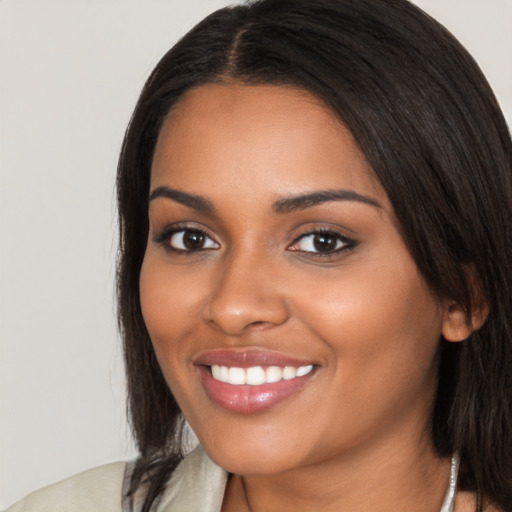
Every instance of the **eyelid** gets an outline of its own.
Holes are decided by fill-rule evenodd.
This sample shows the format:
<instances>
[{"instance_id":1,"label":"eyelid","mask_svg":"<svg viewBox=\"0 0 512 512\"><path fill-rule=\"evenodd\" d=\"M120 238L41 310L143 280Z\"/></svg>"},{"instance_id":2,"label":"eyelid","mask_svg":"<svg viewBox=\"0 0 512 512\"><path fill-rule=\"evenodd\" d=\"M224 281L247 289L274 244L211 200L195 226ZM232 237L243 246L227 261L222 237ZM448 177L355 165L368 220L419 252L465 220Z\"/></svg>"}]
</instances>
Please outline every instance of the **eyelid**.
<instances>
[{"instance_id":1,"label":"eyelid","mask_svg":"<svg viewBox=\"0 0 512 512\"><path fill-rule=\"evenodd\" d=\"M292 243L288 245L286 250L292 252L299 253L304 256L315 259L324 259L338 257L342 254L353 250L358 244L356 241L348 237L337 229L333 227L320 226L310 228L296 236ZM191 254L215 250L221 247L221 245L214 236L210 235L209 230L203 227L195 224L183 223L178 223L166 227L154 235L153 240L155 243L161 245L165 250L185 254ZM208 247L188 248L173 247L170 242L173 236L179 232L198 232L211 242ZM295 247L302 240L316 235L327 235L333 237L342 245L325 251L319 250L307 250Z\"/></svg>"},{"instance_id":2,"label":"eyelid","mask_svg":"<svg viewBox=\"0 0 512 512\"><path fill-rule=\"evenodd\" d=\"M356 247L357 243L356 241L346 236L335 229L322 227L320 228L314 228L302 233L294 239L294 240L288 247L288 251L300 253L308 257L317 258L326 258L339 256L342 253L348 252ZM331 236L342 242L343 245L332 250L323 252L321 251L311 251L293 248L297 244L308 237L322 234Z\"/></svg>"},{"instance_id":3,"label":"eyelid","mask_svg":"<svg viewBox=\"0 0 512 512\"><path fill-rule=\"evenodd\" d=\"M179 253L195 253L203 251L207 251L216 249L220 247L220 243L204 229L194 225L186 224L175 224L167 227L155 234L153 241L158 244L163 246L167 250ZM170 239L176 234L181 232L194 232L202 234L206 238L213 242L217 247L208 247L193 249L183 249L170 246Z\"/></svg>"}]
</instances>

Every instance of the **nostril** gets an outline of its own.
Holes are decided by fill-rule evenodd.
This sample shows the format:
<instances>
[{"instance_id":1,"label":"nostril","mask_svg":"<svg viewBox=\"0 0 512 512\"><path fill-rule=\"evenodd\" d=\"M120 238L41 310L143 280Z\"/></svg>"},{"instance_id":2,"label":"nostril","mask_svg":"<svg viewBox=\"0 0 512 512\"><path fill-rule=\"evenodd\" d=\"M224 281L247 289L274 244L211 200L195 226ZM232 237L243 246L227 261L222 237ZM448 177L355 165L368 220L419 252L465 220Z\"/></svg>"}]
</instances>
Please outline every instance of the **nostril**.
<instances>
[{"instance_id":1,"label":"nostril","mask_svg":"<svg viewBox=\"0 0 512 512\"><path fill-rule=\"evenodd\" d=\"M261 329L282 324L288 319L288 309L285 303L277 293L263 292L255 285L250 287L248 282L245 287L236 286L229 286L225 285L215 293L205 305L203 312L203 319L209 324L227 334L234 335L239 335L252 329Z\"/></svg>"},{"instance_id":2,"label":"nostril","mask_svg":"<svg viewBox=\"0 0 512 512\"><path fill-rule=\"evenodd\" d=\"M248 327L255 326L255 327L260 326L266 325L269 322L261 321L254 321L248 325Z\"/></svg>"}]
</instances>

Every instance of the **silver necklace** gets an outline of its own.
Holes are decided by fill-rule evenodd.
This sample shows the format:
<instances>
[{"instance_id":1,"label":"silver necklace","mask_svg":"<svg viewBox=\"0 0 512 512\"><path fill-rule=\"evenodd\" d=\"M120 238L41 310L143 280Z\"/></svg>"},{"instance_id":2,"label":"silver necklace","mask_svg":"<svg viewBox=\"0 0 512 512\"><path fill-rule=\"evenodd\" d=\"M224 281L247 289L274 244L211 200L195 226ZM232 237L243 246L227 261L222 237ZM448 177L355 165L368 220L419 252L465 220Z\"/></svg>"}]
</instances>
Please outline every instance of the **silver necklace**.
<instances>
[{"instance_id":1,"label":"silver necklace","mask_svg":"<svg viewBox=\"0 0 512 512\"><path fill-rule=\"evenodd\" d=\"M451 462L449 484L443 503L441 507L440 512L455 512L455 501L457 486L457 482L459 467L459 458L457 454L452 456ZM244 483L242 479L242 484L244 493L247 501L247 495ZM248 502L247 503L250 511L250 506Z\"/></svg>"},{"instance_id":2,"label":"silver necklace","mask_svg":"<svg viewBox=\"0 0 512 512\"><path fill-rule=\"evenodd\" d=\"M459 458L457 454L452 457L451 464L449 486L446 493L440 512L454 512L455 508L455 502L456 490L459 467Z\"/></svg>"}]
</instances>

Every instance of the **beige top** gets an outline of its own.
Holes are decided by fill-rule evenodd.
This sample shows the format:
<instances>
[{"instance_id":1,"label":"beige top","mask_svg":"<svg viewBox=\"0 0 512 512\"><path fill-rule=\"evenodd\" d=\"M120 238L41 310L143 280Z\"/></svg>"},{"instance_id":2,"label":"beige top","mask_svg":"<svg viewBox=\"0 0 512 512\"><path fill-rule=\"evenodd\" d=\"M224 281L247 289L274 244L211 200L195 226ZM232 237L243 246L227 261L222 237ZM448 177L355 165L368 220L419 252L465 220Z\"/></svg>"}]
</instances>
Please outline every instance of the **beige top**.
<instances>
[{"instance_id":1,"label":"beige top","mask_svg":"<svg viewBox=\"0 0 512 512\"><path fill-rule=\"evenodd\" d=\"M7 510L7 512L95 512L101 511L108 512L121 512L121 490L125 467L125 462L117 462L98 467L84 472L67 479L34 492Z\"/></svg>"},{"instance_id":2,"label":"beige top","mask_svg":"<svg viewBox=\"0 0 512 512\"><path fill-rule=\"evenodd\" d=\"M31 494L7 510L11 512L124 512L122 504L122 489L126 466L125 462L117 462L95 468L76 475L61 482L46 487ZM228 474L211 460L199 445L182 461L172 475L159 502L155 512L220 512Z\"/></svg>"},{"instance_id":3,"label":"beige top","mask_svg":"<svg viewBox=\"0 0 512 512\"><path fill-rule=\"evenodd\" d=\"M35 492L11 507L8 512L129 512L122 504L122 491L126 465L123 461L92 469ZM182 461L172 475L154 512L220 512L228 474L211 460L199 445ZM454 508L455 485L458 468L457 458L453 457L450 484L440 512L452 512Z\"/></svg>"}]
</instances>

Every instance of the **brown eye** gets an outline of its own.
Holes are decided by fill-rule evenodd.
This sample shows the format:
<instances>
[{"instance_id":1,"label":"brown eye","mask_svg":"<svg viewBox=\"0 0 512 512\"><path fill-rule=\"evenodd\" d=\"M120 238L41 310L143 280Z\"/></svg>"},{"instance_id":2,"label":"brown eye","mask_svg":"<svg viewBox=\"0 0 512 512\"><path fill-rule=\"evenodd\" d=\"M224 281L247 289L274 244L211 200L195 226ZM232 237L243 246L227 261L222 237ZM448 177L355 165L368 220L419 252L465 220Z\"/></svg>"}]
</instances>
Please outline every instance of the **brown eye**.
<instances>
[{"instance_id":1,"label":"brown eye","mask_svg":"<svg viewBox=\"0 0 512 512\"><path fill-rule=\"evenodd\" d=\"M334 231L325 231L321 230L301 235L289 248L289 250L298 252L307 253L313 255L333 255L347 249L354 247L356 244L355 242Z\"/></svg>"},{"instance_id":2,"label":"brown eye","mask_svg":"<svg viewBox=\"0 0 512 512\"><path fill-rule=\"evenodd\" d=\"M171 249L179 251L198 251L208 249L214 249L219 247L219 245L203 232L199 230L183 229L172 232L168 239L168 244Z\"/></svg>"},{"instance_id":3,"label":"brown eye","mask_svg":"<svg viewBox=\"0 0 512 512\"><path fill-rule=\"evenodd\" d=\"M201 233L196 231L189 231L185 232L182 238L184 247L191 250L198 249L202 248L204 244L205 240L205 236Z\"/></svg>"},{"instance_id":4,"label":"brown eye","mask_svg":"<svg viewBox=\"0 0 512 512\"><path fill-rule=\"evenodd\" d=\"M337 237L331 234L320 233L313 236L313 245L315 249L319 252L328 252L336 250L338 242Z\"/></svg>"}]
</instances>

